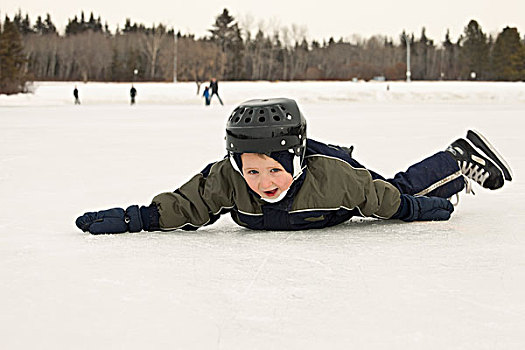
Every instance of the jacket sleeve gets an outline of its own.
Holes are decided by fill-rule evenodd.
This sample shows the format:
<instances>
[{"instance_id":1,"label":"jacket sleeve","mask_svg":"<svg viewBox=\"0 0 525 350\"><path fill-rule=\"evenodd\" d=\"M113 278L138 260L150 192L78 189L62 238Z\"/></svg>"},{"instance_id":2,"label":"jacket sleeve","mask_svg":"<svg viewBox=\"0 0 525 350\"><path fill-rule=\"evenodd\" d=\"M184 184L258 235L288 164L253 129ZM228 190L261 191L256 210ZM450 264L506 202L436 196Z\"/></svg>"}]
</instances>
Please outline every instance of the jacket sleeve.
<instances>
[{"instance_id":1,"label":"jacket sleeve","mask_svg":"<svg viewBox=\"0 0 525 350\"><path fill-rule=\"evenodd\" d=\"M368 170L363 168L354 168L346 161L332 157L316 156L308 160L308 173L304 183L294 203L294 210L331 209L344 208L350 210L356 209L364 216L368 217L372 216L385 219L392 217L397 211L401 203L400 192L395 186L383 180L373 180Z\"/></svg>"},{"instance_id":2,"label":"jacket sleeve","mask_svg":"<svg viewBox=\"0 0 525 350\"><path fill-rule=\"evenodd\" d=\"M154 197L151 205L155 205L159 214L159 225L161 230L171 230L180 228L191 230L206 225L210 224L217 220L221 214L229 211L234 206L233 195L234 188L232 179L241 175L236 174L229 162L227 158L209 166L202 172L192 177L189 181L173 192L162 193Z\"/></svg>"}]
</instances>

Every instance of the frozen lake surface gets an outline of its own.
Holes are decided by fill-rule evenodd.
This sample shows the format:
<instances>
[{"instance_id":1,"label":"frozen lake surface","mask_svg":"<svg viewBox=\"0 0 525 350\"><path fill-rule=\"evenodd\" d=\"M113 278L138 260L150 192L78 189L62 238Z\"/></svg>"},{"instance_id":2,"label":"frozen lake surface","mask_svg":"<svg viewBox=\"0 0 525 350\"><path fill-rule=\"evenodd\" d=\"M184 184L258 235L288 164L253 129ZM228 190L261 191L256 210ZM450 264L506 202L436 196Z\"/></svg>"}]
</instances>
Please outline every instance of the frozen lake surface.
<instances>
[{"instance_id":1,"label":"frozen lake surface","mask_svg":"<svg viewBox=\"0 0 525 350\"><path fill-rule=\"evenodd\" d=\"M196 94L196 84L137 84L138 105L128 106L129 84L78 84L82 106L73 106L72 83L40 83L33 96L0 96L0 316L0 349L525 349L525 204L523 135L525 131L525 83L260 83L220 83L220 91L225 107L214 101L209 109ZM291 232L252 231L236 226L229 217L195 232L171 232L92 236L77 229L73 221L84 212L134 204L148 204L157 193L174 190L209 163L224 156L224 123L236 104L247 99L278 96L296 98L307 120L309 137L330 143L355 146L354 157L370 168L388 176L445 147L472 127L485 133L513 167L515 180L494 193L475 185L476 196L463 194L450 221L412 223L359 219L328 229Z\"/></svg>"}]
</instances>

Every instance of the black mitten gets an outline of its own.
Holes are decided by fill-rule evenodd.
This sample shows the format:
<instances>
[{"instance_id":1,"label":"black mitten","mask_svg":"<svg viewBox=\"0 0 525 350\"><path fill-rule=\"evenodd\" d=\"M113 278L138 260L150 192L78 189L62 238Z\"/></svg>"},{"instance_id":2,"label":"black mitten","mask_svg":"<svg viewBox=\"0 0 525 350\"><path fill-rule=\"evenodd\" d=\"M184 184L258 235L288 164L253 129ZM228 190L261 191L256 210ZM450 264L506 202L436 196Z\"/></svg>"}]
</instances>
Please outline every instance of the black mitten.
<instances>
[{"instance_id":1,"label":"black mitten","mask_svg":"<svg viewBox=\"0 0 525 350\"><path fill-rule=\"evenodd\" d=\"M404 194L401 197L401 203L397 213L392 216L392 219L398 219L409 222L414 221L437 221L448 220L454 210L454 206L446 199L438 197L416 197Z\"/></svg>"},{"instance_id":2,"label":"black mitten","mask_svg":"<svg viewBox=\"0 0 525 350\"><path fill-rule=\"evenodd\" d=\"M95 234L121 233L128 232L138 232L143 229L143 225L139 207L136 205L128 207L125 211L121 208L115 208L94 212L88 212L76 219L76 225L85 232L89 231L90 233Z\"/></svg>"}]
</instances>

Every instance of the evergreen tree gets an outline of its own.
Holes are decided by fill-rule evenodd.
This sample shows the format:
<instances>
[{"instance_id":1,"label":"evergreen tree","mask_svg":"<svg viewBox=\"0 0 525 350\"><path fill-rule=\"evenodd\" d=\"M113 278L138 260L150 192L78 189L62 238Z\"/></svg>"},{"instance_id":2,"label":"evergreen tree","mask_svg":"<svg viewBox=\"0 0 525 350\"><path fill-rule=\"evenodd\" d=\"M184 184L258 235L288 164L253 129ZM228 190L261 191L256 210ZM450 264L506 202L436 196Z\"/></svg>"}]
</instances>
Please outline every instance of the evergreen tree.
<instances>
[{"instance_id":1,"label":"evergreen tree","mask_svg":"<svg viewBox=\"0 0 525 350\"><path fill-rule=\"evenodd\" d=\"M24 73L24 65L26 61L24 53L20 34L15 23L12 22L7 15L0 31L0 94L9 94L18 93L24 91L26 83L26 76Z\"/></svg>"},{"instance_id":2,"label":"evergreen tree","mask_svg":"<svg viewBox=\"0 0 525 350\"><path fill-rule=\"evenodd\" d=\"M140 24L134 23L132 26L131 21L129 18L127 18L125 24L124 28L122 31L122 33L139 33L137 32L143 33L147 33L148 31L144 24Z\"/></svg>"},{"instance_id":3,"label":"evergreen tree","mask_svg":"<svg viewBox=\"0 0 525 350\"><path fill-rule=\"evenodd\" d=\"M51 19L51 17L49 13L46 14L46 18L43 22L41 16L38 16L35 24L33 28L33 32L43 35L48 34L57 34L57 32L56 28Z\"/></svg>"},{"instance_id":4,"label":"evergreen tree","mask_svg":"<svg viewBox=\"0 0 525 350\"><path fill-rule=\"evenodd\" d=\"M127 18L125 22L124 28L122 32L124 33L135 32L136 32L136 25L135 23L132 27L131 23L131 19Z\"/></svg>"},{"instance_id":5,"label":"evergreen tree","mask_svg":"<svg viewBox=\"0 0 525 350\"><path fill-rule=\"evenodd\" d=\"M520 52L522 45L520 41L520 36L516 28L505 27L501 33L499 33L494 45L492 53L492 64L494 79L499 80L520 80L519 67L519 59L516 61L516 55Z\"/></svg>"},{"instance_id":6,"label":"evergreen tree","mask_svg":"<svg viewBox=\"0 0 525 350\"><path fill-rule=\"evenodd\" d=\"M525 81L525 43L523 43L517 52L512 55L510 61L510 63L516 75L515 79L512 80L516 80Z\"/></svg>"},{"instance_id":7,"label":"evergreen tree","mask_svg":"<svg viewBox=\"0 0 525 350\"><path fill-rule=\"evenodd\" d=\"M450 38L450 33L448 29L443 43L444 55L442 59L442 68L441 70L443 74L442 78L448 80L453 80L458 79L459 75L459 61L458 57L460 48L459 43L461 40L460 38L457 43L453 43Z\"/></svg>"},{"instance_id":8,"label":"evergreen tree","mask_svg":"<svg viewBox=\"0 0 525 350\"><path fill-rule=\"evenodd\" d=\"M76 15L73 20L69 19L65 31L66 35L73 35L82 33L90 30L94 32L103 32L103 29L100 17L96 19L94 17L93 12L90 13L90 17L88 21L85 21L84 13L82 10L80 19L79 21Z\"/></svg>"},{"instance_id":9,"label":"evergreen tree","mask_svg":"<svg viewBox=\"0 0 525 350\"><path fill-rule=\"evenodd\" d=\"M79 33L80 31L80 24L78 21L77 16L75 16L72 20L70 19L68 20L68 24L66 25L65 32L66 35L74 35Z\"/></svg>"},{"instance_id":10,"label":"evergreen tree","mask_svg":"<svg viewBox=\"0 0 525 350\"><path fill-rule=\"evenodd\" d=\"M208 30L212 33L212 39L218 42L223 52L225 52L227 43L236 36L235 30L235 26L234 17L230 15L228 10L224 9L222 13L217 17L212 29Z\"/></svg>"},{"instance_id":11,"label":"evergreen tree","mask_svg":"<svg viewBox=\"0 0 525 350\"><path fill-rule=\"evenodd\" d=\"M45 30L45 26L42 20L41 16L38 16L34 26L34 32L38 33L39 34L44 34Z\"/></svg>"},{"instance_id":12,"label":"evergreen tree","mask_svg":"<svg viewBox=\"0 0 525 350\"><path fill-rule=\"evenodd\" d=\"M233 34L231 39L228 43L227 47L228 53L227 51L226 79L231 80L238 80L244 78L244 71L242 63L244 59L244 44L241 33L240 29L236 23L233 27Z\"/></svg>"},{"instance_id":13,"label":"evergreen tree","mask_svg":"<svg viewBox=\"0 0 525 350\"><path fill-rule=\"evenodd\" d=\"M244 45L240 29L235 21L234 17L230 15L228 10L224 9L222 14L218 15L212 29L208 30L212 33L212 40L215 41L220 48L222 55L220 56L221 64L221 79L239 79L243 75L242 68Z\"/></svg>"},{"instance_id":14,"label":"evergreen tree","mask_svg":"<svg viewBox=\"0 0 525 350\"><path fill-rule=\"evenodd\" d=\"M33 29L32 31L30 20L28 14L26 14L26 15L22 22L22 25L23 31L20 33L24 34L33 33Z\"/></svg>"},{"instance_id":15,"label":"evergreen tree","mask_svg":"<svg viewBox=\"0 0 525 350\"><path fill-rule=\"evenodd\" d=\"M22 17L22 14L20 9L17 14L13 17L13 23L17 28L20 34L24 35L30 33L34 32L33 31L30 24L29 16L26 13L26 17Z\"/></svg>"},{"instance_id":16,"label":"evergreen tree","mask_svg":"<svg viewBox=\"0 0 525 350\"><path fill-rule=\"evenodd\" d=\"M51 19L51 17L49 13L47 13L46 16L46 18L44 22L45 26L45 30L44 34L57 34L56 26L53 23Z\"/></svg>"},{"instance_id":17,"label":"evergreen tree","mask_svg":"<svg viewBox=\"0 0 525 350\"><path fill-rule=\"evenodd\" d=\"M93 12L91 12L90 15L89 21L86 23L85 28L87 30L91 30L94 32L102 32L102 26L100 16L95 20Z\"/></svg>"},{"instance_id":18,"label":"evergreen tree","mask_svg":"<svg viewBox=\"0 0 525 350\"><path fill-rule=\"evenodd\" d=\"M420 39L414 43L411 54L412 56L412 78L417 80L433 78L437 77L429 77L431 64L430 59L431 54L434 50L433 40L429 39L426 35L426 30L423 26Z\"/></svg>"},{"instance_id":19,"label":"evergreen tree","mask_svg":"<svg viewBox=\"0 0 525 350\"><path fill-rule=\"evenodd\" d=\"M482 30L480 25L475 20L471 20L465 28L464 31L464 39L462 44L461 53L463 68L462 72L463 78L469 78L473 71L478 79L486 79L489 75L488 69L489 69L488 61L490 48L488 42L486 34Z\"/></svg>"}]
</instances>

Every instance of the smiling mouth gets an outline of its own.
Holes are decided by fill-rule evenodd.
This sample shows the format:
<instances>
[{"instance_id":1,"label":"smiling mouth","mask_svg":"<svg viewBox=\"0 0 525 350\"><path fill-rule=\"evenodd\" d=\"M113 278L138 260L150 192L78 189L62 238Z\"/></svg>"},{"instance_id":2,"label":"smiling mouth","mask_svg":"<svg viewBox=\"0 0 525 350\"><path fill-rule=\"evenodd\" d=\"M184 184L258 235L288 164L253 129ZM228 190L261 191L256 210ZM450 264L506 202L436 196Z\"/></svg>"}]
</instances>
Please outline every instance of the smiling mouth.
<instances>
[{"instance_id":1,"label":"smiling mouth","mask_svg":"<svg viewBox=\"0 0 525 350\"><path fill-rule=\"evenodd\" d=\"M271 197L275 196L275 195L278 190L277 188L269 191L264 191L264 194L269 197Z\"/></svg>"}]
</instances>

